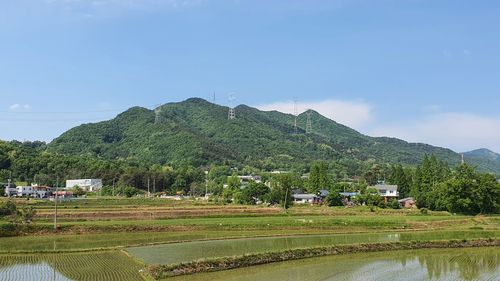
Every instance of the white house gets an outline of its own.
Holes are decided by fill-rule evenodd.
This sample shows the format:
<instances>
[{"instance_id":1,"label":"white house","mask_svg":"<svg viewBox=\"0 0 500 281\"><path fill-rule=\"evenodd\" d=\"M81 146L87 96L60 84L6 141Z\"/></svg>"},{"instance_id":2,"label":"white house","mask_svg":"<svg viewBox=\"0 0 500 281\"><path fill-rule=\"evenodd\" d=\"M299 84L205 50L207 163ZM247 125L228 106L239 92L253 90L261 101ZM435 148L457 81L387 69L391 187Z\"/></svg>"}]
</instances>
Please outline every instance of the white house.
<instances>
[{"instance_id":1,"label":"white house","mask_svg":"<svg viewBox=\"0 0 500 281\"><path fill-rule=\"evenodd\" d=\"M101 189L103 185L101 179L77 179L73 180L67 180L66 183L66 189L70 189L76 186L77 186L88 192L93 192Z\"/></svg>"},{"instance_id":2,"label":"white house","mask_svg":"<svg viewBox=\"0 0 500 281\"><path fill-rule=\"evenodd\" d=\"M33 196L35 193L35 191L33 187L31 186L18 186L17 189L17 195L18 197L27 196Z\"/></svg>"},{"instance_id":3,"label":"white house","mask_svg":"<svg viewBox=\"0 0 500 281\"><path fill-rule=\"evenodd\" d=\"M379 184L369 187L376 189L380 196L384 198L385 202L388 202L393 199L398 199L399 197L398 186L396 185L388 185L384 183L380 184Z\"/></svg>"},{"instance_id":4,"label":"white house","mask_svg":"<svg viewBox=\"0 0 500 281\"><path fill-rule=\"evenodd\" d=\"M294 200L294 203L301 204L315 204L320 203L321 199L318 195L314 194L293 194L292 196Z\"/></svg>"},{"instance_id":5,"label":"white house","mask_svg":"<svg viewBox=\"0 0 500 281\"><path fill-rule=\"evenodd\" d=\"M9 197L16 196L17 196L17 189L15 185L13 184L9 184L5 186L5 195Z\"/></svg>"},{"instance_id":6,"label":"white house","mask_svg":"<svg viewBox=\"0 0 500 281\"><path fill-rule=\"evenodd\" d=\"M35 185L33 186L34 192L34 197L43 198L49 198L55 192L55 188L50 187L46 186L41 186Z\"/></svg>"}]
</instances>

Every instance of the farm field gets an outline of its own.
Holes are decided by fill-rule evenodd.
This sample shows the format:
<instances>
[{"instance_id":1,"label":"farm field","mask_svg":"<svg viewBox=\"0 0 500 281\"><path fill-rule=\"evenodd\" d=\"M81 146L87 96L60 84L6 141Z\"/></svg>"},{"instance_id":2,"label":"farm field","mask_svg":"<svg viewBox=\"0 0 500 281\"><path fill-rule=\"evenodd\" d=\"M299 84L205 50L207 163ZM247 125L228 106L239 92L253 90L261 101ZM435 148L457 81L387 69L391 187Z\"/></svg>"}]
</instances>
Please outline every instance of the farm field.
<instances>
[{"instance_id":1,"label":"farm field","mask_svg":"<svg viewBox=\"0 0 500 281\"><path fill-rule=\"evenodd\" d=\"M370 209L366 207L348 208L334 208L314 206L295 206L285 212L279 208L256 206L218 205L214 203L184 200L176 201L138 198L128 199L90 198L92 199L63 202L58 206L58 232L53 231L54 202L22 199L15 200L16 204L33 206L37 212L32 224L12 226L7 220L0 221L0 253L0 280L31 280L34 272L40 272L42 280L143 280L139 270L148 271L150 265L159 264L165 265L191 261L256 253L281 252L292 249L355 244L417 241L458 240L500 237L500 216L473 216L455 215L444 212L431 212L424 214L417 210ZM94 272L88 269L98 263L98 270ZM119 261L125 269L112 264ZM63 264L79 264L70 268ZM188 277L198 278L196 274Z\"/></svg>"},{"instance_id":2,"label":"farm field","mask_svg":"<svg viewBox=\"0 0 500 281\"><path fill-rule=\"evenodd\" d=\"M295 249L321 247L338 245L355 244L400 242L415 241L426 241L445 240L466 239L489 238L500 237L500 231L447 231L445 232L396 233L374 233L352 234L317 235L281 237L249 238L223 240L187 242L185 243L176 243L161 245L128 248L127 251L134 256L147 264L161 264L163 265L185 263L202 259L208 259L261 253L278 252Z\"/></svg>"},{"instance_id":3,"label":"farm field","mask_svg":"<svg viewBox=\"0 0 500 281\"><path fill-rule=\"evenodd\" d=\"M139 281L144 279L139 272L142 268L141 264L136 262L120 251L114 251L112 252L101 252L79 253L23 255L0 255L0 280L4 281L55 280L72 280L93 281L97 280L126 281Z\"/></svg>"},{"instance_id":4,"label":"farm field","mask_svg":"<svg viewBox=\"0 0 500 281\"><path fill-rule=\"evenodd\" d=\"M251 281L256 280L279 281L306 281L323 280L348 281L365 280L370 281L381 280L394 281L398 280L413 281L428 281L432 280L449 281L464 280L469 281L488 281L499 280L500 272L500 247L492 248L450 249L432 249L360 254L353 254L315 258L269 264L211 273L204 273L171 278L167 280L176 281L196 281L207 280L230 281Z\"/></svg>"}]
</instances>

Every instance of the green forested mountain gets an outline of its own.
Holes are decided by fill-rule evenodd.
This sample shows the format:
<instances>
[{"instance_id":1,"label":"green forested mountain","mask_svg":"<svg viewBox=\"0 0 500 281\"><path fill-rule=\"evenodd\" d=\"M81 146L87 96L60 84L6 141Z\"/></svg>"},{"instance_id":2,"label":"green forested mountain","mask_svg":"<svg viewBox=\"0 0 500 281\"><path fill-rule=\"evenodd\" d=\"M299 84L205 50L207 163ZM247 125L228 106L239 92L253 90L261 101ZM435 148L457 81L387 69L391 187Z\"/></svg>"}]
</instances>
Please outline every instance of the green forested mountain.
<instances>
[{"instance_id":1,"label":"green forested mountain","mask_svg":"<svg viewBox=\"0 0 500 281\"><path fill-rule=\"evenodd\" d=\"M475 164L479 170L489 171L492 167L500 167L500 155L490 150L482 148L484 149L479 149L468 152L463 153L465 158L466 162L470 162Z\"/></svg>"},{"instance_id":2,"label":"green forested mountain","mask_svg":"<svg viewBox=\"0 0 500 281\"><path fill-rule=\"evenodd\" d=\"M116 159L133 160L149 164L191 165L200 166L214 163L256 167L262 169L303 169L316 160L336 162L350 170L350 174L356 174L356 170L377 163L386 163L412 165L420 163L426 154L431 154L453 165L460 163L460 155L448 149L422 144L416 144L393 138L377 138L366 136L352 129L337 123L313 111L311 115L313 132L305 135L306 113L301 114L298 118L299 129L298 134L294 134L294 116L274 111L265 112L243 105L236 107L236 120L228 120L228 108L210 103L202 99L192 98L183 102L166 104L160 107L161 112L155 124L155 111L136 106L120 114L112 120L91 124L86 124L73 128L54 140L48 147L49 151L73 155L87 155L98 156L105 159ZM480 158L471 158L471 164L478 166L482 171L500 173L500 162L484 161Z\"/></svg>"}]
</instances>

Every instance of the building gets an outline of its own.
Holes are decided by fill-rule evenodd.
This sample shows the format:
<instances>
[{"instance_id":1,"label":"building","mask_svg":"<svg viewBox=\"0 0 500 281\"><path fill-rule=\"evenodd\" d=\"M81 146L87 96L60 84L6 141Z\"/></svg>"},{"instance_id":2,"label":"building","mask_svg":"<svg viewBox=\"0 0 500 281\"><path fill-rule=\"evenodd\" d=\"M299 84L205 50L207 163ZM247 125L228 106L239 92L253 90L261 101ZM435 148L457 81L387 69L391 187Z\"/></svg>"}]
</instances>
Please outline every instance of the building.
<instances>
[{"instance_id":1,"label":"building","mask_svg":"<svg viewBox=\"0 0 500 281\"><path fill-rule=\"evenodd\" d=\"M52 196L55 191L55 188L46 186L41 186L35 185L33 186L34 192L34 197L41 198L48 198Z\"/></svg>"},{"instance_id":2,"label":"building","mask_svg":"<svg viewBox=\"0 0 500 281\"><path fill-rule=\"evenodd\" d=\"M17 196L20 197L33 197L35 193L35 191L33 187L31 186L17 186Z\"/></svg>"},{"instance_id":3,"label":"building","mask_svg":"<svg viewBox=\"0 0 500 281\"><path fill-rule=\"evenodd\" d=\"M294 203L301 204L319 204L321 203L321 199L318 195L314 194L294 194L292 195L294 202Z\"/></svg>"},{"instance_id":4,"label":"building","mask_svg":"<svg viewBox=\"0 0 500 281\"><path fill-rule=\"evenodd\" d=\"M413 208L417 208L415 200L411 197L407 197L409 198L406 198L398 200L398 202L401 206L401 207L409 209Z\"/></svg>"},{"instance_id":5,"label":"building","mask_svg":"<svg viewBox=\"0 0 500 281\"><path fill-rule=\"evenodd\" d=\"M101 179L76 179L74 180L67 180L66 183L66 189L70 189L75 187L77 186L88 192L93 192L97 191L101 189L103 185Z\"/></svg>"},{"instance_id":6,"label":"building","mask_svg":"<svg viewBox=\"0 0 500 281\"><path fill-rule=\"evenodd\" d=\"M6 185L5 186L5 196L10 197L17 196L17 189L15 184L11 183Z\"/></svg>"},{"instance_id":7,"label":"building","mask_svg":"<svg viewBox=\"0 0 500 281\"><path fill-rule=\"evenodd\" d=\"M381 184L379 184L369 187L376 189L379 195L385 199L383 200L387 203L393 199L399 199L398 185L388 185L384 183Z\"/></svg>"}]
</instances>

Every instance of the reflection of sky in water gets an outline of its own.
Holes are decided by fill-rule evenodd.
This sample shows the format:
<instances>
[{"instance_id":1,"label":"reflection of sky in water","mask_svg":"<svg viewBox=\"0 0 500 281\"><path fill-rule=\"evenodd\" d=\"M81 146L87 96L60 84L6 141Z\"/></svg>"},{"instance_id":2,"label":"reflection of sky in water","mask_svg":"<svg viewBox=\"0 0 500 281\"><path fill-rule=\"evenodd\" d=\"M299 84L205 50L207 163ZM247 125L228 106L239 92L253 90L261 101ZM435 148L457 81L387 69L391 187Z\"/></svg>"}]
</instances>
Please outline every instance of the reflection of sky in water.
<instances>
[{"instance_id":1,"label":"reflection of sky in water","mask_svg":"<svg viewBox=\"0 0 500 281\"><path fill-rule=\"evenodd\" d=\"M4 267L0 267L0 281L51 281L72 281L49 265L45 263L41 263L39 264L19 264L11 266Z\"/></svg>"},{"instance_id":2,"label":"reflection of sky in water","mask_svg":"<svg viewBox=\"0 0 500 281\"><path fill-rule=\"evenodd\" d=\"M173 281L197 281L206 280L229 281L252 281L256 280L275 281L365 281L454 281L458 280L473 281L500 281L500 247L492 248L464 249L429 249L413 251L404 251L358 254L307 259L270 264L220 272L180 277L171 279Z\"/></svg>"}]
</instances>

